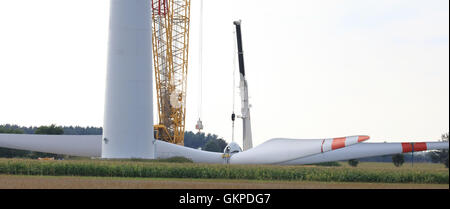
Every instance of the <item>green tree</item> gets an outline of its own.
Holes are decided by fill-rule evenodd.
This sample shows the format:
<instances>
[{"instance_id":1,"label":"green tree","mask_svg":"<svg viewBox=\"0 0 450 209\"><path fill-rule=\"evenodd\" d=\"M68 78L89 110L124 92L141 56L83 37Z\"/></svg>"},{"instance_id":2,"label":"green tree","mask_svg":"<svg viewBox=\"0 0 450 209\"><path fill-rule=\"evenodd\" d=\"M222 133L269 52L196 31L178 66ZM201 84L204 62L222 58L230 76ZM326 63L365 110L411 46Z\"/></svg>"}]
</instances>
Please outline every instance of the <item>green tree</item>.
<instances>
[{"instance_id":1,"label":"green tree","mask_svg":"<svg viewBox=\"0 0 450 209\"><path fill-rule=\"evenodd\" d=\"M358 163L359 165L359 160L355 159L352 159L348 161L348 164L353 167L357 167Z\"/></svg>"},{"instance_id":2,"label":"green tree","mask_svg":"<svg viewBox=\"0 0 450 209\"><path fill-rule=\"evenodd\" d=\"M434 163L443 163L448 169L448 161L449 159L448 150L436 150L438 151L433 151L429 152L429 156ZM446 133L441 135L441 142L449 142L449 134L448 132Z\"/></svg>"},{"instance_id":3,"label":"green tree","mask_svg":"<svg viewBox=\"0 0 450 209\"><path fill-rule=\"evenodd\" d=\"M216 152L223 152L225 148L227 145L227 143L222 139L212 138L214 139L210 139L205 145L203 149L203 150L207 151Z\"/></svg>"},{"instance_id":4,"label":"green tree","mask_svg":"<svg viewBox=\"0 0 450 209\"><path fill-rule=\"evenodd\" d=\"M405 162L404 155L402 154L397 154L392 156L392 161L395 166L398 167L403 166L401 165Z\"/></svg>"},{"instance_id":5,"label":"green tree","mask_svg":"<svg viewBox=\"0 0 450 209\"><path fill-rule=\"evenodd\" d=\"M186 132L185 131L184 142L184 146L194 148L194 149L203 148L208 141L205 135L206 134L202 132L194 133L190 131Z\"/></svg>"},{"instance_id":6,"label":"green tree","mask_svg":"<svg viewBox=\"0 0 450 209\"><path fill-rule=\"evenodd\" d=\"M190 131L186 131L188 132L185 132L184 141L184 146L189 147L196 149L199 149L216 152L223 152L223 149L228 145L225 141L214 134L208 134L206 135L205 133L201 132L194 133Z\"/></svg>"},{"instance_id":7,"label":"green tree","mask_svg":"<svg viewBox=\"0 0 450 209\"><path fill-rule=\"evenodd\" d=\"M207 142L204 147L203 150L208 151L215 152L219 152L220 150L220 149L217 142L215 140L211 140Z\"/></svg>"},{"instance_id":8,"label":"green tree","mask_svg":"<svg viewBox=\"0 0 450 209\"><path fill-rule=\"evenodd\" d=\"M0 133L9 134L24 134L24 131L22 129L6 128L0 127Z\"/></svg>"},{"instance_id":9,"label":"green tree","mask_svg":"<svg viewBox=\"0 0 450 209\"><path fill-rule=\"evenodd\" d=\"M41 126L36 129L35 134L53 135L60 135L64 134L64 131L62 127L58 127L54 124L53 124L49 126Z\"/></svg>"}]
</instances>

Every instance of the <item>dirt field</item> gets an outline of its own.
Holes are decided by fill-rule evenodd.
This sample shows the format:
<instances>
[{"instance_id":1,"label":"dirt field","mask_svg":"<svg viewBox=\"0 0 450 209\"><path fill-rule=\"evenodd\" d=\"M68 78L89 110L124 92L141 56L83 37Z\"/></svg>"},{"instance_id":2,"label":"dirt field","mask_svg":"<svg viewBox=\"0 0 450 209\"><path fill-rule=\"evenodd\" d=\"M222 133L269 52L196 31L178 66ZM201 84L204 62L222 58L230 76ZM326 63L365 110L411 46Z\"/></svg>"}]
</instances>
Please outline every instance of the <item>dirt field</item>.
<instances>
[{"instance_id":1,"label":"dirt field","mask_svg":"<svg viewBox=\"0 0 450 209\"><path fill-rule=\"evenodd\" d=\"M43 176L27 176L5 175L0 175L0 189L449 189L449 184L396 184L374 183L357 183L313 182L266 181L232 180L175 179L137 178L111 178L89 177L65 177Z\"/></svg>"}]
</instances>

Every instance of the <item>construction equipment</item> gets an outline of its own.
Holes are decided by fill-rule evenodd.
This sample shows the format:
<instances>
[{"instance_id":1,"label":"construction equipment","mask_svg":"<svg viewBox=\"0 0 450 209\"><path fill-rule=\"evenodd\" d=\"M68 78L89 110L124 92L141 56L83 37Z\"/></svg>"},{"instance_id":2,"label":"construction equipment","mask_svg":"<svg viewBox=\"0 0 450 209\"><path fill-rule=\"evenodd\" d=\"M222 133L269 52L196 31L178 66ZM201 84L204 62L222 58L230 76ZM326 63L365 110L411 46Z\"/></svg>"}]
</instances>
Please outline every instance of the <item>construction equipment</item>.
<instances>
[{"instance_id":1,"label":"construction equipment","mask_svg":"<svg viewBox=\"0 0 450 209\"><path fill-rule=\"evenodd\" d=\"M157 97L159 124L154 126L155 138L175 144L184 145L186 98L186 92L188 65L189 39L190 13L190 0L152 0L153 52L153 56Z\"/></svg>"},{"instance_id":2,"label":"construction equipment","mask_svg":"<svg viewBox=\"0 0 450 209\"><path fill-rule=\"evenodd\" d=\"M240 77L240 83L241 105L241 114L236 117L243 119L243 150L245 151L253 147L252 138L251 124L250 115L250 108L248 94L248 84L245 75L244 59L243 50L242 38L241 29L241 20L237 21L232 22L236 27L236 32L238 52L239 67ZM234 112L232 116L233 124L234 128Z\"/></svg>"}]
</instances>

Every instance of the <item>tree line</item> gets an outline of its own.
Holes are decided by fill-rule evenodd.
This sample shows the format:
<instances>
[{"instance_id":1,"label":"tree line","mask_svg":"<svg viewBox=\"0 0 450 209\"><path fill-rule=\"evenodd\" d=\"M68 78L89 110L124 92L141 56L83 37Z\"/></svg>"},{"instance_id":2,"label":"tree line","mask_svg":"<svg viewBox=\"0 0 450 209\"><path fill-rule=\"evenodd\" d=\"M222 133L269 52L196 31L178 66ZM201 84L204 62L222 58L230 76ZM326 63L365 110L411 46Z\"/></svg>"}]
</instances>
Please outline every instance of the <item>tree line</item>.
<instances>
[{"instance_id":1,"label":"tree line","mask_svg":"<svg viewBox=\"0 0 450 209\"><path fill-rule=\"evenodd\" d=\"M74 126L59 126L53 125L54 127L58 127L62 128L63 132L62 134L65 135L101 135L103 129L100 127L86 126L88 127ZM7 124L3 124L5 125L0 125L0 129L7 130L16 130L24 134L35 134L35 133L38 128L47 127L45 126L38 126L40 127L34 126L28 126L30 127Z\"/></svg>"}]
</instances>

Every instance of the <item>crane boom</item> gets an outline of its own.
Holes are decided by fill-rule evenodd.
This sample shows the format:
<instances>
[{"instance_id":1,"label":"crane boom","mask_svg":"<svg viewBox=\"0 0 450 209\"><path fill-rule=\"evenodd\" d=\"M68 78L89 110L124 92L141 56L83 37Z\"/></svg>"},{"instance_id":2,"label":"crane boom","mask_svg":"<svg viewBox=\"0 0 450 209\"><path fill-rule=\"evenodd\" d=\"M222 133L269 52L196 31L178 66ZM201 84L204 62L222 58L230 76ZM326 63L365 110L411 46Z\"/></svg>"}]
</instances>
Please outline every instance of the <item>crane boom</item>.
<instances>
[{"instance_id":1,"label":"crane boom","mask_svg":"<svg viewBox=\"0 0 450 209\"><path fill-rule=\"evenodd\" d=\"M175 144L184 145L186 98L186 92L188 65L189 37L190 15L190 0L152 0L153 54L157 100L159 124L154 126L156 138Z\"/></svg>"},{"instance_id":2,"label":"crane boom","mask_svg":"<svg viewBox=\"0 0 450 209\"><path fill-rule=\"evenodd\" d=\"M251 125L250 116L250 111L248 95L248 86L247 81L245 75L244 61L243 50L242 40L241 27L241 20L233 22L236 27L236 31L238 51L239 66L240 76L241 110L242 115L237 117L242 118L243 122L243 151L253 148L252 137Z\"/></svg>"}]
</instances>

